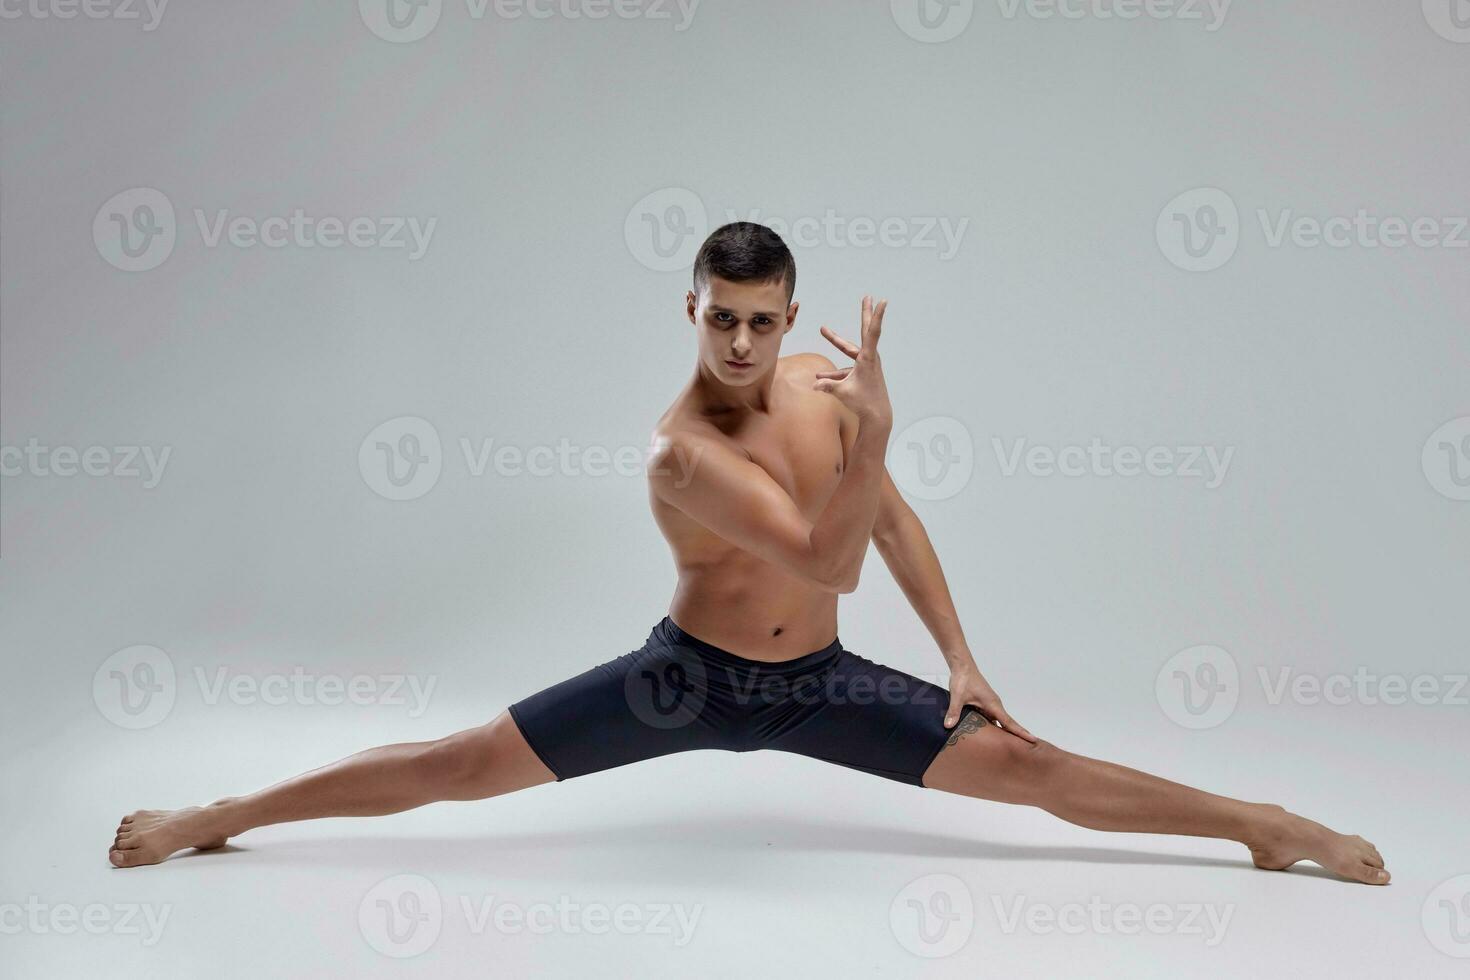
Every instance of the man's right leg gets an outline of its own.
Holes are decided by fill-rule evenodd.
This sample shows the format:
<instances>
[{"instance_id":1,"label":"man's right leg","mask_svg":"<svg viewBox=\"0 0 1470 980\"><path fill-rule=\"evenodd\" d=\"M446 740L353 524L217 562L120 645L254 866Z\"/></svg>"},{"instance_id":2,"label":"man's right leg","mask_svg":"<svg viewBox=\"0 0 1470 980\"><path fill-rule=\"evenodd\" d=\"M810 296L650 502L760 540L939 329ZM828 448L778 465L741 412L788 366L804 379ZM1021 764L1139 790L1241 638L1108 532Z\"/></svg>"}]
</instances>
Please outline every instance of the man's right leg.
<instances>
[{"instance_id":1,"label":"man's right leg","mask_svg":"<svg viewBox=\"0 0 1470 980\"><path fill-rule=\"evenodd\" d=\"M171 811L139 811L123 818L108 857L117 868L156 864L177 851L191 847L211 849L250 829L272 824L329 817L389 815L437 801L485 799L555 780L555 775L537 757L508 713L503 712L490 723L433 741L386 745L364 751L246 796L223 799L207 806Z\"/></svg>"}]
</instances>

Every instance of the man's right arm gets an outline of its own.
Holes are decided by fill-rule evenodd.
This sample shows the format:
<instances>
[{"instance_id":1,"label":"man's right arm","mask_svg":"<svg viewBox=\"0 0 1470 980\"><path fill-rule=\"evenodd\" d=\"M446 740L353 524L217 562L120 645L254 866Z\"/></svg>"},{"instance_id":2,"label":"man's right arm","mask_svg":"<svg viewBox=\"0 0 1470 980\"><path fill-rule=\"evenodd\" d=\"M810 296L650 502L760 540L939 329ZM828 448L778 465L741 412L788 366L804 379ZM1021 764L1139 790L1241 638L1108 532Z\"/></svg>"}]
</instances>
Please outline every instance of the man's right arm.
<instances>
[{"instance_id":1,"label":"man's right arm","mask_svg":"<svg viewBox=\"0 0 1470 980\"><path fill-rule=\"evenodd\" d=\"M689 434L676 434L657 449L650 476L655 494L724 539L787 569L829 592L850 592L855 588L877 514L892 416L877 350L886 304L865 296L862 306L861 346L852 344L824 326L822 335L855 361L850 368L819 372L813 388L831 394L858 417L859 428L842 479L815 524L806 519L789 496L764 470L724 445ZM675 466L682 459L683 471Z\"/></svg>"},{"instance_id":2,"label":"man's right arm","mask_svg":"<svg viewBox=\"0 0 1470 980\"><path fill-rule=\"evenodd\" d=\"M853 445L842 480L815 523L805 517L785 490L755 463L714 440L681 433L664 440L656 448L650 465L650 481L657 496L727 541L789 571L827 592L844 593L854 591L877 514L889 425L862 423Z\"/></svg>"}]
</instances>

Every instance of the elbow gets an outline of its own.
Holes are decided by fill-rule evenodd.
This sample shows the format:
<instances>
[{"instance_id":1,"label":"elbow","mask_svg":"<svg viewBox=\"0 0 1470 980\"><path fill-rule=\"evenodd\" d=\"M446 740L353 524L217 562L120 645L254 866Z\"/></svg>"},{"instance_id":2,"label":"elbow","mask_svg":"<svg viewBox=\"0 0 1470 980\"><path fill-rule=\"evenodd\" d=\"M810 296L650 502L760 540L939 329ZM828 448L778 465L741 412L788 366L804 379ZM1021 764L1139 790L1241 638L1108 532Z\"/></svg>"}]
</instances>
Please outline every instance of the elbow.
<instances>
[{"instance_id":1,"label":"elbow","mask_svg":"<svg viewBox=\"0 0 1470 980\"><path fill-rule=\"evenodd\" d=\"M812 576L812 581L825 592L837 594L849 594L856 591L859 582L861 570L861 562L845 567L835 567L821 570L818 574Z\"/></svg>"}]
</instances>

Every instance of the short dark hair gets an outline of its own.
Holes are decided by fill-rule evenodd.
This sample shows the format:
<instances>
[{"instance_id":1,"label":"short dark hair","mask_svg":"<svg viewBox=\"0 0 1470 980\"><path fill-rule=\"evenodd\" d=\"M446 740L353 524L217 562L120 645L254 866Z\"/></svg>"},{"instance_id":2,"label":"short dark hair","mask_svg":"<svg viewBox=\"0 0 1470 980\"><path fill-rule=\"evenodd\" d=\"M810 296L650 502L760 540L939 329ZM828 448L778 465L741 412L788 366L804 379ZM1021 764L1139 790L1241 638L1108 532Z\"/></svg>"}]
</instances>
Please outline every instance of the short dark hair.
<instances>
[{"instance_id":1,"label":"short dark hair","mask_svg":"<svg viewBox=\"0 0 1470 980\"><path fill-rule=\"evenodd\" d=\"M713 275L734 282L785 283L788 304L794 294L796 275L795 263L791 252L779 235L768 227L752 222L738 221L723 225L708 236L699 250L693 266L693 281L696 294L701 292Z\"/></svg>"}]
</instances>

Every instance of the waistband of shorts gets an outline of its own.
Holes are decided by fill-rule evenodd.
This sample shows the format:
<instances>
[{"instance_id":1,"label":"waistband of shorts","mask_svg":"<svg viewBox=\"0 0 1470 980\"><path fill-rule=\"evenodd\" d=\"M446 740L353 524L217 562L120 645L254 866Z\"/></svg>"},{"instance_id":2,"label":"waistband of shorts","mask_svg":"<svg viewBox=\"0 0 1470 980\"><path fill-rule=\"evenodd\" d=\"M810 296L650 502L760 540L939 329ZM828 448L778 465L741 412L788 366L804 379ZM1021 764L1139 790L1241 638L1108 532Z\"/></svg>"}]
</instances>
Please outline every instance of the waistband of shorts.
<instances>
[{"instance_id":1,"label":"waistband of shorts","mask_svg":"<svg viewBox=\"0 0 1470 980\"><path fill-rule=\"evenodd\" d=\"M670 618L666 616L654 628L652 635L670 645L677 645L690 648L706 658L742 669L780 673L797 672L826 664L842 651L840 639L836 638L824 648L790 660L774 661L762 661L742 657L695 637L680 627Z\"/></svg>"}]
</instances>

